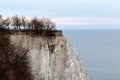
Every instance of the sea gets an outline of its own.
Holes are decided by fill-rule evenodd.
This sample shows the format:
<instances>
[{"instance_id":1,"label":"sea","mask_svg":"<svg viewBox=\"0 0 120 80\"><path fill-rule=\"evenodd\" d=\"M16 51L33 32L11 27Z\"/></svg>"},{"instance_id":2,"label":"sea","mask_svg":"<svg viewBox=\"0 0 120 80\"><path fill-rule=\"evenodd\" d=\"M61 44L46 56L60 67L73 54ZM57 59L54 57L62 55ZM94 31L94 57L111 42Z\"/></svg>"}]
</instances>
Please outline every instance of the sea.
<instances>
[{"instance_id":1,"label":"sea","mask_svg":"<svg viewBox=\"0 0 120 80\"><path fill-rule=\"evenodd\" d=\"M63 30L63 33L69 42L75 47L78 52L83 64L83 65L87 71L89 76L90 80L120 80L120 28L119 30L115 29L80 29L78 30Z\"/></svg>"}]
</instances>

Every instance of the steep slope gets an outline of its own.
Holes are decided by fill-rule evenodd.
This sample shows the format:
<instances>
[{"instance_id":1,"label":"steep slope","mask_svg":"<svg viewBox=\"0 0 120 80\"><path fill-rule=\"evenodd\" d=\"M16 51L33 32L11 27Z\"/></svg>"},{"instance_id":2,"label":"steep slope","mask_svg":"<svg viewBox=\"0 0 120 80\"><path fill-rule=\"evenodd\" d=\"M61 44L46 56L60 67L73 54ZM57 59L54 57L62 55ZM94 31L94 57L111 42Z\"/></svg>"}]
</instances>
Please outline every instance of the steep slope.
<instances>
[{"instance_id":1,"label":"steep slope","mask_svg":"<svg viewBox=\"0 0 120 80\"><path fill-rule=\"evenodd\" d=\"M34 80L87 80L87 74L81 62L80 58L72 45L69 44L69 43L63 36L49 37L31 36L27 35L11 35L10 38L11 44L12 44L16 46L21 46L23 48L28 50L28 54L27 52L29 64L28 66L30 66L32 75L33 75Z\"/></svg>"},{"instance_id":2,"label":"steep slope","mask_svg":"<svg viewBox=\"0 0 120 80\"><path fill-rule=\"evenodd\" d=\"M33 80L32 74L31 73L31 69L29 65L28 67L29 63L29 60L28 62L29 57L27 57L28 55L27 56L28 50L26 49L21 47L21 45L17 46L12 44L11 43L9 39L10 35L0 34L0 80Z\"/></svg>"}]
</instances>

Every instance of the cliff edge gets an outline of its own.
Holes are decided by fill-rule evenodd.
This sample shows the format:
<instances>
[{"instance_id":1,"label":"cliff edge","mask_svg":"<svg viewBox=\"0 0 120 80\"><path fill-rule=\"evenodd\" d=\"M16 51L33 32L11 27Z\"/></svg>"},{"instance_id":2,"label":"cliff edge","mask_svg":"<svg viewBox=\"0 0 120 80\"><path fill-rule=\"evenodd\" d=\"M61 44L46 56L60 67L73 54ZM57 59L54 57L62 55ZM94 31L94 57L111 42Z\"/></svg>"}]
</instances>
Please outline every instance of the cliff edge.
<instances>
[{"instance_id":1,"label":"cliff edge","mask_svg":"<svg viewBox=\"0 0 120 80\"><path fill-rule=\"evenodd\" d=\"M29 65L27 66L30 66L31 73L33 76L33 80L87 80L87 74L83 66L80 58L74 47L66 40L64 36L60 36L42 37L38 36L20 35L11 35L10 38L11 45L12 44L16 46L21 46L23 48L27 49L28 51L27 53Z\"/></svg>"}]
</instances>

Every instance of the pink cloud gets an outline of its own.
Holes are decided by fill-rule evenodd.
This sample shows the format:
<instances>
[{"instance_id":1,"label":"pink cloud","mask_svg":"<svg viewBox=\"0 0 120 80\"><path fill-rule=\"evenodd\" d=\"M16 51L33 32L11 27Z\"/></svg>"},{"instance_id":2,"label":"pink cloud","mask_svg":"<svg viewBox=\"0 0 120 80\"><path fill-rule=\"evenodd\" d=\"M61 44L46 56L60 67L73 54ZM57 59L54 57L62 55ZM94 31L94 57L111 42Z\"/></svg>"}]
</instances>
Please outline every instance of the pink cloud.
<instances>
[{"instance_id":1,"label":"pink cloud","mask_svg":"<svg viewBox=\"0 0 120 80\"><path fill-rule=\"evenodd\" d=\"M62 17L60 18L53 18L53 21L58 25L63 25L61 26L69 25L67 26L72 25L93 25L106 24L120 24L120 18L97 18L87 17L89 18L85 17Z\"/></svg>"}]
</instances>

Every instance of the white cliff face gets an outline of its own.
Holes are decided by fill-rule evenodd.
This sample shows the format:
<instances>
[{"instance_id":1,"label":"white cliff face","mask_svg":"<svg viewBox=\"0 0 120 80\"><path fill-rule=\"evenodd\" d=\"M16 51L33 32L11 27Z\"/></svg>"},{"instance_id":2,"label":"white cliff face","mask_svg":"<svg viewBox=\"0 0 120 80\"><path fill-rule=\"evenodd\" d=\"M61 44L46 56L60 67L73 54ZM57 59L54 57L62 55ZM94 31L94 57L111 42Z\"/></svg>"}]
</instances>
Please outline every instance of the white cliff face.
<instances>
[{"instance_id":1,"label":"white cliff face","mask_svg":"<svg viewBox=\"0 0 120 80\"><path fill-rule=\"evenodd\" d=\"M31 70L32 75L33 73L34 79L35 80L87 80L87 74L81 62L80 58L72 45L70 45L66 39L62 36L52 37L46 37L34 36L34 37L26 35L11 35L10 41L11 39L12 44L16 45L20 45L20 43L22 47L28 49L29 51L28 53Z\"/></svg>"}]
</instances>

